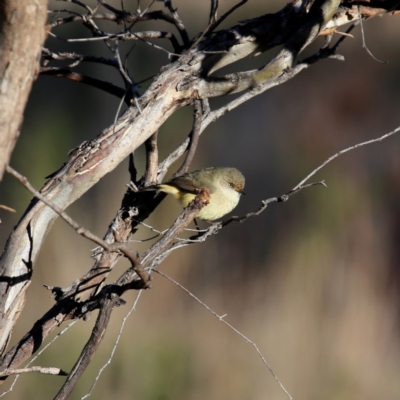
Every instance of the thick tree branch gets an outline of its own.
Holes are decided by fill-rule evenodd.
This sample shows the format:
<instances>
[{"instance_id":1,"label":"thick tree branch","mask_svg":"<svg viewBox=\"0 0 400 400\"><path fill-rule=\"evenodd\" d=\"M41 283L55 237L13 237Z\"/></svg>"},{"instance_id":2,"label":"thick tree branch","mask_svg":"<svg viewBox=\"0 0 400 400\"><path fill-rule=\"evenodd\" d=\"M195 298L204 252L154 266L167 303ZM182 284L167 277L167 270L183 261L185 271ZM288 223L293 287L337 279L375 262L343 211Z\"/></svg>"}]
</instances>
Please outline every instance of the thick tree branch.
<instances>
[{"instance_id":1,"label":"thick tree branch","mask_svg":"<svg viewBox=\"0 0 400 400\"><path fill-rule=\"evenodd\" d=\"M157 145L158 131L157 131L145 142L146 154L146 170L144 180L144 186L152 185L157 183L158 161L158 149Z\"/></svg>"},{"instance_id":2,"label":"thick tree branch","mask_svg":"<svg viewBox=\"0 0 400 400\"><path fill-rule=\"evenodd\" d=\"M36 78L39 66L40 53L46 36L47 0L20 0L16 2L12 0L1 0L0 5L0 28L1 36L0 71L0 182L2 179L5 167L8 163L17 140L22 122L25 107L33 82Z\"/></svg>"},{"instance_id":3,"label":"thick tree branch","mask_svg":"<svg viewBox=\"0 0 400 400\"><path fill-rule=\"evenodd\" d=\"M304 19L303 24L285 44L277 56L264 67L256 70L226 75L225 77L217 78L200 79L195 86L200 98L216 97L241 92L245 90L252 90L265 85L281 76L289 68L291 68L297 56L301 50L314 40L319 33L332 17L339 6L340 0L316 0L310 11ZM178 86L178 90L186 90L187 86L184 81ZM189 85L194 84L191 81Z\"/></svg>"}]
</instances>

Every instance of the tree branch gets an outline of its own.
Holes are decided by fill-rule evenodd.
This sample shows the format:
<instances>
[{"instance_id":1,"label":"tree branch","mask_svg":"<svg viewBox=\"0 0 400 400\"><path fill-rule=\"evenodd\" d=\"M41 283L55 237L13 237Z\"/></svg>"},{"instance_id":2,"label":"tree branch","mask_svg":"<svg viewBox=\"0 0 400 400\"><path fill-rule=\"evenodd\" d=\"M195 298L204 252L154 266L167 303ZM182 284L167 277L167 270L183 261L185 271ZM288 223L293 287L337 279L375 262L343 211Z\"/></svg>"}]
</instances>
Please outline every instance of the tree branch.
<instances>
[{"instance_id":1,"label":"tree branch","mask_svg":"<svg viewBox=\"0 0 400 400\"><path fill-rule=\"evenodd\" d=\"M110 252L119 251L131 262L133 269L143 281L143 288L149 288L149 277L141 265L138 255L127 248L125 244L117 242L110 244L106 242L88 230L81 226L57 206L47 199L30 184L26 177L20 174L11 167L7 165L6 171L13 176L36 197L41 201L51 208L66 222L80 235L90 240L99 245L106 250Z\"/></svg>"},{"instance_id":2,"label":"tree branch","mask_svg":"<svg viewBox=\"0 0 400 400\"><path fill-rule=\"evenodd\" d=\"M81 354L67 378L64 384L58 393L54 398L54 400L63 400L67 398L74 388L78 380L85 370L86 369L104 337L111 315L112 309L126 303L117 296L114 295L103 300L97 319L90 338L83 349Z\"/></svg>"},{"instance_id":3,"label":"tree branch","mask_svg":"<svg viewBox=\"0 0 400 400\"><path fill-rule=\"evenodd\" d=\"M0 182L2 179L5 168L9 161L13 150L19 136L20 128L22 124L25 106L33 83L37 76L40 52L46 37L45 25L47 16L47 0L19 0L17 4L12 0L1 0L0 5L0 23L1 41L0 64L0 84L1 88L0 103L0 119L1 123L0 134Z\"/></svg>"},{"instance_id":4,"label":"tree branch","mask_svg":"<svg viewBox=\"0 0 400 400\"><path fill-rule=\"evenodd\" d=\"M179 169L174 175L174 177L182 175L187 172L193 160L197 147L199 139L202 120L203 116L202 111L202 105L200 100L194 100L194 115L193 128L190 135L190 143L187 155L182 165Z\"/></svg>"},{"instance_id":5,"label":"tree branch","mask_svg":"<svg viewBox=\"0 0 400 400\"><path fill-rule=\"evenodd\" d=\"M158 149L157 145L158 131L157 131L145 142L146 154L146 170L144 180L144 186L152 185L157 183L158 161Z\"/></svg>"},{"instance_id":6,"label":"tree branch","mask_svg":"<svg viewBox=\"0 0 400 400\"><path fill-rule=\"evenodd\" d=\"M55 67L41 67L39 73L42 75L47 75L59 77L83 83L94 87L104 91L113 95L121 99L125 96L126 90L115 85L111 83L100 80L86 76L82 74L71 71L69 68ZM129 102L129 99L125 100Z\"/></svg>"},{"instance_id":7,"label":"tree branch","mask_svg":"<svg viewBox=\"0 0 400 400\"><path fill-rule=\"evenodd\" d=\"M18 369L9 370L5 370L0 373L0 377L7 377L7 376L33 372L38 372L44 374L63 376L67 376L69 374L59 368L53 367L47 367L33 366L33 367Z\"/></svg>"}]
</instances>

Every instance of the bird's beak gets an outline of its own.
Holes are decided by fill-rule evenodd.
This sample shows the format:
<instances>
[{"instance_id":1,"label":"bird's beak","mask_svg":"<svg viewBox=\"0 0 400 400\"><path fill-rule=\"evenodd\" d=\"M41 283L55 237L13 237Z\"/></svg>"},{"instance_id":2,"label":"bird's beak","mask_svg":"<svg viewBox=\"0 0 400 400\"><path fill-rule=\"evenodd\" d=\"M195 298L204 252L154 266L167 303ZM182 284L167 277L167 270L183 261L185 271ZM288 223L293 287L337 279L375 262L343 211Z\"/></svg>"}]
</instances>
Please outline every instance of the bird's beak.
<instances>
[{"instance_id":1,"label":"bird's beak","mask_svg":"<svg viewBox=\"0 0 400 400\"><path fill-rule=\"evenodd\" d=\"M246 195L246 193L242 190L238 192L242 195Z\"/></svg>"}]
</instances>

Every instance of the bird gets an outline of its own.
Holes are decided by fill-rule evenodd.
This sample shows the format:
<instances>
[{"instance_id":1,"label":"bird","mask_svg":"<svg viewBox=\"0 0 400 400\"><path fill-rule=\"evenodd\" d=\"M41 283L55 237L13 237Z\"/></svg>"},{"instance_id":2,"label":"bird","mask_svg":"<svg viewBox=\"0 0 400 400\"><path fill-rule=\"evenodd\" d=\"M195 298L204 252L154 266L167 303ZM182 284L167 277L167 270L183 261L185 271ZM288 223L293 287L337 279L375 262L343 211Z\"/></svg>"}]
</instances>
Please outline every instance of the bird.
<instances>
[{"instance_id":1,"label":"bird","mask_svg":"<svg viewBox=\"0 0 400 400\"><path fill-rule=\"evenodd\" d=\"M184 174L161 184L146 188L143 190L155 190L169 194L176 198L184 208L194 199L201 189L207 188L210 194L209 204L203 207L196 216L196 218L207 221L213 221L222 217L232 211L237 205L241 196L245 194L243 190L245 183L245 179L242 173L236 168L220 167L209 167Z\"/></svg>"}]
</instances>

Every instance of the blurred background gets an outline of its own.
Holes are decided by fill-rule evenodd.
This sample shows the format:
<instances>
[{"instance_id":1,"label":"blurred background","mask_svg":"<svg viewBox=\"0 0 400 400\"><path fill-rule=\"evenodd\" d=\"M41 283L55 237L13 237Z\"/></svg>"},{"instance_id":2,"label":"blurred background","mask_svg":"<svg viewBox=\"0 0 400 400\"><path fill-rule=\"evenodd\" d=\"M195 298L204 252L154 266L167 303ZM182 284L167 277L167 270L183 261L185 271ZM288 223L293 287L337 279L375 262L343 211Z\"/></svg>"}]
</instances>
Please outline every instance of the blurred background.
<instances>
[{"instance_id":1,"label":"blurred background","mask_svg":"<svg viewBox=\"0 0 400 400\"><path fill-rule=\"evenodd\" d=\"M400 266L400 135L342 156L321 170L312 181L324 179L329 187L314 187L303 191L285 203L273 204L259 217L230 226L204 243L174 252L159 268L178 281L255 343L289 392L298 400L334 399L359 400L400 400ZM285 84L263 93L208 127L201 139L192 169L214 166L235 166L246 175L246 194L234 214L239 215L257 209L261 200L286 193L327 158L348 146L381 136L400 125L400 16L386 16L365 22L366 43L376 57L388 63L378 63L363 50L359 25L338 49L347 61L326 60L318 63ZM174 284L156 274L152 289L142 293L136 308L127 321L111 364L105 369L91 397L105 400L116 395L120 400L287 399L252 347ZM67 152L113 123L120 100L93 88L53 77L40 76L32 89L22 131L10 164L40 189L46 177L67 161ZM13 345L54 302L43 284L65 287L91 267L90 251L95 245L80 237L62 221L55 222L36 264L25 310L11 340ZM116 212L129 180L127 160L66 211L87 228L102 236ZM71 369L91 331L96 314L87 322L79 321L42 354L35 364ZM112 351L121 323L138 294L133 292L123 297L128 303L115 311L104 342L70 398L78 399L85 395ZM1 211L0 242L1 248L32 198L21 185L6 175L0 187L0 203L16 208L16 215ZM46 399L55 396L64 378L34 374L22 376L6 399ZM129 58L131 75L137 82L152 76L168 61L165 53L138 42ZM161 128L159 142L161 159L186 137L191 128L192 110L188 107L174 114ZM173 1L191 36L204 29L208 20L209 2ZM253 0L234 13L221 28L230 27L240 20L280 10L287 2ZM102 43L74 45L50 37L47 46L53 49L112 57ZM180 206L168 197L148 222L160 230L167 228L180 212ZM78 71L122 85L116 71L92 64L82 66ZM276 54L276 50L225 69L219 73L260 67ZM87 37L89 33L78 24L55 29L59 37ZM138 30L172 29L161 21L136 25ZM144 151L140 148L135 156L139 173L144 171ZM118 277L128 265L121 260L111 276ZM152 236L153 232L143 227L136 237L142 239ZM124 1L126 10L136 11L137 1ZM211 100L213 109L233 98ZM132 248L143 252L149 244L132 243ZM223 0L220 15L235 3ZM51 9L64 9L66 3L52 2ZM142 83L141 93L147 88L149 81ZM134 44L124 43L124 52ZM9 387L11 378L1 389ZM110 23L104 29L114 29Z\"/></svg>"}]
</instances>

